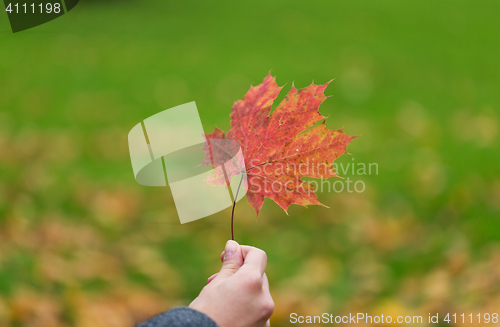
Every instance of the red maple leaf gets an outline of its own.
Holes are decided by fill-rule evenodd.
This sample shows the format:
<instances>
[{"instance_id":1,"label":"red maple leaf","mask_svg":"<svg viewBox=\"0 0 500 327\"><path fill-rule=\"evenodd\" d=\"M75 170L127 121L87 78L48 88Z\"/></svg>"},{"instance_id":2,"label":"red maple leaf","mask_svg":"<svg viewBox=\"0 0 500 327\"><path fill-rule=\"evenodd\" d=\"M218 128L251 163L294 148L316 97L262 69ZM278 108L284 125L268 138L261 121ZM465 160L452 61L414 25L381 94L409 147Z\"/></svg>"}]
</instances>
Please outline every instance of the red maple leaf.
<instances>
[{"instance_id":1,"label":"red maple leaf","mask_svg":"<svg viewBox=\"0 0 500 327\"><path fill-rule=\"evenodd\" d=\"M275 78L269 74L260 85L251 87L243 99L235 102L231 114L231 129L226 133L217 128L213 133L205 135L208 142L204 148L206 155L203 163L219 166L234 153L225 149L210 147L212 141L224 139L235 140L240 144L243 154L248 185L246 184L248 201L258 214L266 197L270 198L286 211L290 204L309 205L321 205L310 183L303 181L302 177L325 179L338 176L333 169L333 161L346 152L346 147L355 136L349 136L341 130L327 130L325 123L326 118L319 113L319 107L326 98L324 91L329 83L322 85L312 84L304 89L297 89L293 86L285 98L271 114L271 107L282 88L277 86ZM242 171L240 167L217 174L207 182L221 184Z\"/></svg>"}]
</instances>

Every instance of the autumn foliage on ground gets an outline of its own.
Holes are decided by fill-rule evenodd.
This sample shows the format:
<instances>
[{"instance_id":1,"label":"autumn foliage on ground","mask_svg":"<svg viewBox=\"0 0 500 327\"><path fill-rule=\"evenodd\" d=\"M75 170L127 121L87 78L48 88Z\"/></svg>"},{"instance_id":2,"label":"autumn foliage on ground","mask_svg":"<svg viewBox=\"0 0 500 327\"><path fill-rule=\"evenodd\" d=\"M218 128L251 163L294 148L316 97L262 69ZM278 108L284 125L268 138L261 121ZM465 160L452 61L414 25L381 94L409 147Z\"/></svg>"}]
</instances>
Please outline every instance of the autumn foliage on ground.
<instances>
[{"instance_id":1,"label":"autumn foliage on ground","mask_svg":"<svg viewBox=\"0 0 500 327\"><path fill-rule=\"evenodd\" d=\"M381 1L274 1L252 6L246 2L156 1L84 1L65 18L58 19L31 32L11 34L5 19L0 20L0 133L0 327L127 327L175 305L187 305L220 267L219 256L228 237L230 209L197 222L180 225L169 190L140 186L133 178L127 144L128 130L142 119L168 108L195 100L208 134L216 125L228 132L231 128L228 115L234 101L243 97L250 85L258 85L271 67L279 85L287 83L279 98L295 83L297 90L308 86L312 78L323 83L334 77L326 92L334 96L320 105L331 131L343 127L348 135L364 134L347 147L353 156L341 155L335 163L377 162L381 173L367 177L365 193L316 192L319 201L331 207L290 205L287 216L270 198L265 200L258 219L252 206L241 200L237 205L238 241L265 249L268 255L268 277L276 308L270 325L274 327L290 326L290 312L308 314L364 312L375 315L408 315L444 312L473 314L499 311L500 305L500 151L500 79L498 1ZM349 170L337 174L353 178ZM176 32L167 37L167 27Z\"/></svg>"}]
</instances>

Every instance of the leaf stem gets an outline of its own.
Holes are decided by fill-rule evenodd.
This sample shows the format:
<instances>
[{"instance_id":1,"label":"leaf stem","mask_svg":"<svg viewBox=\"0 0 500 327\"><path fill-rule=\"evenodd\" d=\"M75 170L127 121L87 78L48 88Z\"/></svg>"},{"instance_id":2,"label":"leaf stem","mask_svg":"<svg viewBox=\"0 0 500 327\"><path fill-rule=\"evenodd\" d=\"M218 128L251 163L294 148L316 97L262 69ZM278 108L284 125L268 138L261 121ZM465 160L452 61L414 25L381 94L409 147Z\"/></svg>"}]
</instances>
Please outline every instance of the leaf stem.
<instances>
[{"instance_id":1,"label":"leaf stem","mask_svg":"<svg viewBox=\"0 0 500 327\"><path fill-rule=\"evenodd\" d=\"M232 209L231 224L231 234L233 242L235 240L234 235L234 229L233 225L234 219L234 213L236 202L238 198L238 194L243 180L244 175L243 172L237 189L237 191L234 200Z\"/></svg>"}]
</instances>

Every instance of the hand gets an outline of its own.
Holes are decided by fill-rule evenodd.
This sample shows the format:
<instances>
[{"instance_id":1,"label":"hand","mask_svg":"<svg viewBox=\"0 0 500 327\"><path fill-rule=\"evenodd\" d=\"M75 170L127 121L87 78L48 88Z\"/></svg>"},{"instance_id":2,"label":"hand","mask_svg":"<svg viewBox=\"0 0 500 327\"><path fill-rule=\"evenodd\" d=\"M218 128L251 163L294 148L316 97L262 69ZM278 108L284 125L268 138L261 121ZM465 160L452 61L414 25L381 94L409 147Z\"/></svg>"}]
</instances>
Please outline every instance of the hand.
<instances>
[{"instance_id":1,"label":"hand","mask_svg":"<svg viewBox=\"0 0 500 327\"><path fill-rule=\"evenodd\" d=\"M220 272L210 277L207 284L196 299L188 307L204 313L217 323L219 327L260 327L269 326L269 320L274 310L274 303L270 294L268 281L265 271L267 260L265 252L257 248L249 246L241 246L234 241L228 241L221 257L223 264Z\"/></svg>"}]
</instances>

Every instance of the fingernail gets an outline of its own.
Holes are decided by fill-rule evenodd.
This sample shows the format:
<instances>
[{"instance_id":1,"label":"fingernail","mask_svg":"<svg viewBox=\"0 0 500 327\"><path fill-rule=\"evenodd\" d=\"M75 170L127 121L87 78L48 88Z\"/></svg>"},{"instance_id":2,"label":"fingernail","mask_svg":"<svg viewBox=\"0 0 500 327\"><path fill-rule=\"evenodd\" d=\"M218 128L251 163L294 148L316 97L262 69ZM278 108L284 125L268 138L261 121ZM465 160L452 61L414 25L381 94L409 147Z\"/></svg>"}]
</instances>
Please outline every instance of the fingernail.
<instances>
[{"instance_id":1,"label":"fingernail","mask_svg":"<svg viewBox=\"0 0 500 327\"><path fill-rule=\"evenodd\" d=\"M226 244L225 248L225 252L224 259L234 256L236 253L237 245L238 245L235 241L229 240Z\"/></svg>"}]
</instances>

